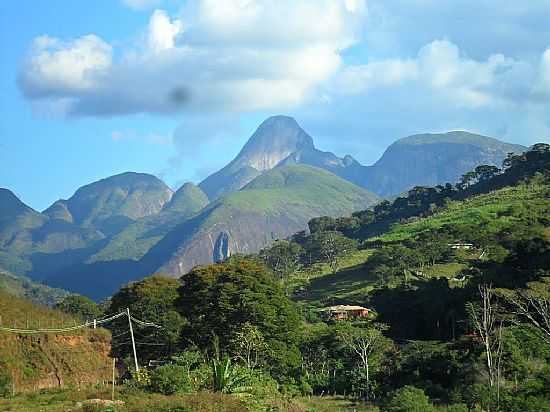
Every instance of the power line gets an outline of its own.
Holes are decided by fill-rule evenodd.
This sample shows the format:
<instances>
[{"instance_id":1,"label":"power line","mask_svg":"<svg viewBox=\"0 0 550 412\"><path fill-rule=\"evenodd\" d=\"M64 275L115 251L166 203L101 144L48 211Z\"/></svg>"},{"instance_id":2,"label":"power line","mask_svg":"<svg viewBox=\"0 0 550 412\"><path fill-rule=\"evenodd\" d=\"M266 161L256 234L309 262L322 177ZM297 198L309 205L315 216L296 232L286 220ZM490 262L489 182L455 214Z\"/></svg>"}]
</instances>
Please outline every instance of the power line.
<instances>
[{"instance_id":1,"label":"power line","mask_svg":"<svg viewBox=\"0 0 550 412\"><path fill-rule=\"evenodd\" d=\"M115 320L123 316L127 316L131 341L120 343L116 345L112 345L111 348L125 345L131 342L132 346L136 371L139 372L139 367L137 357L137 353L132 322L133 321L138 325L144 327L153 327L158 329L162 329L162 327L154 323L141 320L131 316L129 308L126 308L126 310L112 315L106 315L98 319L93 319L93 321L87 321L83 324L73 326L64 328L50 328L28 329L24 329L4 327L0 327L0 331L22 334L60 333L78 330L92 326L94 329L98 326ZM138 345L162 346L164 344L137 342ZM128 332L126 331L111 339L122 336ZM147 339L147 337L142 338Z\"/></svg>"},{"instance_id":2,"label":"power line","mask_svg":"<svg viewBox=\"0 0 550 412\"><path fill-rule=\"evenodd\" d=\"M98 325L108 323L122 316L129 316L126 310L112 315L106 315L101 318L90 321L86 321L85 323L68 327L60 328L50 328L28 329L19 328L1 327L0 325L0 331L13 332L11 333L28 334L53 333L61 333L76 330L93 326L94 328ZM141 326L148 327L153 327L161 329L162 327L151 322L146 322L130 316L132 320Z\"/></svg>"}]
</instances>

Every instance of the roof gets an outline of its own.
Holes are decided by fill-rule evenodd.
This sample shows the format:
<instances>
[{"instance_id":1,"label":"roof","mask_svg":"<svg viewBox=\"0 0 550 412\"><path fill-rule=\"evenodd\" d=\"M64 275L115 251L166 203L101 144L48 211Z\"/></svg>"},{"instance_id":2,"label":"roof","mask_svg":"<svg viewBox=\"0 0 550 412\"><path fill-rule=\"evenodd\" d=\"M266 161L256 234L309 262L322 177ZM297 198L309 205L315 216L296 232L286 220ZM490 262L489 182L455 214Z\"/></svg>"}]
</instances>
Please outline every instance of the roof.
<instances>
[{"instance_id":1,"label":"roof","mask_svg":"<svg viewBox=\"0 0 550 412\"><path fill-rule=\"evenodd\" d=\"M325 309L326 311L337 312L353 311L358 310L369 310L366 308L361 306L353 305L335 305L337 306L332 306Z\"/></svg>"}]
</instances>

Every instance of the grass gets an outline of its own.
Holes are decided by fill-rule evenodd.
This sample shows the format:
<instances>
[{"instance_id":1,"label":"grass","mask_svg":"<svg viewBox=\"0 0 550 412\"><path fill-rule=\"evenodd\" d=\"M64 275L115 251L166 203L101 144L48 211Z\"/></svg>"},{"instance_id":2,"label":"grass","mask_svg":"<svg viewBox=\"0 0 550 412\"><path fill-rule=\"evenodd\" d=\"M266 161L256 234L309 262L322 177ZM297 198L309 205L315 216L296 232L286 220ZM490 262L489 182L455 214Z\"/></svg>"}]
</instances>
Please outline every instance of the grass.
<instances>
[{"instance_id":1,"label":"grass","mask_svg":"<svg viewBox=\"0 0 550 412\"><path fill-rule=\"evenodd\" d=\"M53 305L61 300L69 294L69 293L61 289L52 288L42 284L33 281L23 276L16 276L0 269L0 291L2 290L14 296L26 298L38 303L49 305Z\"/></svg>"},{"instance_id":2,"label":"grass","mask_svg":"<svg viewBox=\"0 0 550 412\"><path fill-rule=\"evenodd\" d=\"M422 232L439 229L447 225L461 229L466 233L475 228L486 233L490 236L518 225L527 225L531 222L544 220L550 213L550 189L547 185L533 181L470 198L463 201L452 201L433 215L410 223L394 224L389 231L371 240L380 240L384 242L400 242L414 239ZM337 303L362 303L369 292L375 287L376 281L369 273L365 263L372 251L365 250L344 257L342 268L333 275L327 265L314 265L308 279L303 279L304 275L295 278L295 296L298 301L319 307ZM462 260L446 263L440 263L424 268L423 272L426 279L443 277L449 279L451 286L463 286L464 282L453 280L460 272L468 267L467 260L479 258L479 252L463 253ZM541 235L550 238L550 229L546 228ZM467 263L459 263L465 259ZM391 283L386 286L392 287Z\"/></svg>"},{"instance_id":3,"label":"grass","mask_svg":"<svg viewBox=\"0 0 550 412\"><path fill-rule=\"evenodd\" d=\"M388 232L371 240L379 240L387 242L396 241L401 241L414 238L419 234L428 230L439 229L446 225L481 228L487 234L492 235L512 227L528 220L541 218L550 214L550 190L548 185L530 183L505 188L486 194L480 195L461 201L452 201L433 215L407 224L394 224Z\"/></svg>"},{"instance_id":4,"label":"grass","mask_svg":"<svg viewBox=\"0 0 550 412\"><path fill-rule=\"evenodd\" d=\"M437 264L427 267L423 271L424 275L429 278L437 278L444 277L450 279L452 279L457 276L460 272L468 267L466 264L451 262L453 263Z\"/></svg>"},{"instance_id":5,"label":"grass","mask_svg":"<svg viewBox=\"0 0 550 412\"><path fill-rule=\"evenodd\" d=\"M241 395L230 395L208 392L201 392L190 394L166 396L138 391L126 391L117 386L115 393L115 400L122 400L125 404L116 407L116 412L243 412L248 411L309 412L373 412L379 410L360 401L353 400L340 396L309 397L266 399L259 402L250 402ZM77 391L69 389L62 389L44 390L34 393L21 394L11 398L5 399L0 398L0 410L7 412L26 412L30 411L53 412L63 411L86 412L104 412L108 408L87 405L86 399L111 399L111 392L108 386L94 388L88 388ZM83 407L76 407L82 402Z\"/></svg>"},{"instance_id":6,"label":"grass","mask_svg":"<svg viewBox=\"0 0 550 412\"><path fill-rule=\"evenodd\" d=\"M292 279L292 288L298 301L304 301L315 306L324 306L328 302L334 302L338 303L346 301L355 301L365 294L372 290L374 283L369 277L364 265L373 250L358 250L341 258L341 267L334 275L328 264L315 264L306 272L301 272Z\"/></svg>"}]
</instances>

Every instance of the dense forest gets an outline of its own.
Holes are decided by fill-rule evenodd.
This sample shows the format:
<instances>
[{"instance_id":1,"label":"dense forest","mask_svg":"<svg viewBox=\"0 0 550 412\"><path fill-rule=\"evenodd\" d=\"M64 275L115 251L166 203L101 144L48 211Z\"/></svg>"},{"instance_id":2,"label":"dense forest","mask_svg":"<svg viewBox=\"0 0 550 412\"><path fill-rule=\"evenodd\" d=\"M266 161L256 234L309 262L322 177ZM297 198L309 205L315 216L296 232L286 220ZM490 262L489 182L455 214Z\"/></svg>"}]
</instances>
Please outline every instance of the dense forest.
<instances>
[{"instance_id":1,"label":"dense forest","mask_svg":"<svg viewBox=\"0 0 550 412\"><path fill-rule=\"evenodd\" d=\"M210 391L235 395L244 410L303 410L267 400L309 396L341 396L353 400L358 411L482 411L533 412L550 411L550 145L537 144L521 155L509 154L501 168L481 165L453 185L414 188L402 196L344 218L317 217L309 222L309 230L276 242L256 255L236 256L212 265L197 267L179 279L157 274L127 285L100 306L83 297L68 296L58 308L86 319L129 309L136 318L161 326L137 331L139 372L135 368L127 318L119 318L112 326L112 355L121 361L121 379L128 391L169 395ZM337 318L327 309L336 305L354 305L368 309L368 315Z\"/></svg>"}]
</instances>

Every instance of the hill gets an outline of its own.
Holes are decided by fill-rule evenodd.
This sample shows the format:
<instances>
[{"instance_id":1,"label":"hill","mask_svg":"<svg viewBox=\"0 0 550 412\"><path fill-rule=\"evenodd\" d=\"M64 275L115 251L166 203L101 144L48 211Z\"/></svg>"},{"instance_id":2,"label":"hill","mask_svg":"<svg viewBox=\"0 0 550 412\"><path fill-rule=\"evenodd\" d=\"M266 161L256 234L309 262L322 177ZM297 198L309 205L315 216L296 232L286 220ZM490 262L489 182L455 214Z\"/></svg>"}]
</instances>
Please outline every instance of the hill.
<instances>
[{"instance_id":1,"label":"hill","mask_svg":"<svg viewBox=\"0 0 550 412\"><path fill-rule=\"evenodd\" d=\"M74 223L79 226L95 228L107 236L116 233L136 219L158 213L171 198L174 193L161 180L151 175L141 173L127 172L104 179L79 188L72 197L67 200L59 200L43 212L53 220L58 219Z\"/></svg>"},{"instance_id":2,"label":"hill","mask_svg":"<svg viewBox=\"0 0 550 412\"><path fill-rule=\"evenodd\" d=\"M241 151L229 164L199 184L212 200L224 193L228 193L238 190L267 170L286 165L303 164L321 168L331 172L382 197L390 197L402 193L415 186L433 186L449 182L454 183L465 173L482 164L500 166L509 152L522 153L526 147L506 143L493 138L462 131L434 134L421 134L406 137L398 140L388 147L381 158L373 166L363 166L349 154L341 158L330 152L322 151L315 147L312 137L303 130L293 118L286 116L273 116L264 121L253 134Z\"/></svg>"},{"instance_id":3,"label":"hill","mask_svg":"<svg viewBox=\"0 0 550 412\"><path fill-rule=\"evenodd\" d=\"M24 298L39 304L50 306L54 305L60 301L70 293L63 290L52 288L42 284L35 282L30 279L23 276L16 276L4 270L0 269L0 290L14 296Z\"/></svg>"},{"instance_id":4,"label":"hill","mask_svg":"<svg viewBox=\"0 0 550 412\"><path fill-rule=\"evenodd\" d=\"M550 222L546 222L546 216L550 216L550 181L535 178L526 182L496 190L489 193L471 196L464 200L450 202L428 217L420 217L409 223L396 223L387 231L378 236L365 239L365 249L343 258L344 264L338 273L332 273L319 265L318 273L305 288L300 291L299 299L322 306L328 302L339 301L365 305L372 289L395 284L395 279L380 276L379 265L383 263L376 263L372 256L383 245L404 245L415 249L418 240L432 235L444 250L451 243L471 243L475 249L466 249L433 265L427 265L423 269L417 268L416 263L411 264L411 279L420 279L412 274L417 271L424 273L424 280L441 277L447 278L455 285L460 285L462 281L454 280L463 271L472 266L482 253L486 250L485 258L490 259L492 254L504 253L503 249L497 246L504 234L523 230L528 233L535 223L547 228L538 234L550 242ZM371 250L373 243L377 247ZM537 236L536 231L530 236Z\"/></svg>"},{"instance_id":5,"label":"hill","mask_svg":"<svg viewBox=\"0 0 550 412\"><path fill-rule=\"evenodd\" d=\"M0 331L0 375L7 375L14 385L14 389L18 392L65 385L97 384L109 379L112 366L108 356L110 349L110 333L103 329L83 329L70 333L21 335ZM52 327L71 326L82 321L58 311L35 304L25 299L18 298L0 291L0 311L3 326L23 328Z\"/></svg>"},{"instance_id":6,"label":"hill","mask_svg":"<svg viewBox=\"0 0 550 412\"><path fill-rule=\"evenodd\" d=\"M176 191L169 202L165 204L163 208L159 213L139 219L134 222L112 237L105 246L86 261L90 263L130 259L136 261L142 258L144 254L178 224L197 213L209 203L208 198L200 188L191 183L186 183Z\"/></svg>"},{"instance_id":7,"label":"hill","mask_svg":"<svg viewBox=\"0 0 550 412\"><path fill-rule=\"evenodd\" d=\"M0 203L3 213L0 218L0 265L16 275L26 275L37 280L44 280L52 273L68 266L83 262L103 248L112 237L135 221L150 215L156 215L169 203L173 193L163 182L151 175L136 173L123 173L79 188L69 200L59 200L42 213L36 211L25 205L9 190L3 188L0 194Z\"/></svg>"},{"instance_id":8,"label":"hill","mask_svg":"<svg viewBox=\"0 0 550 412\"><path fill-rule=\"evenodd\" d=\"M277 168L258 177L239 191L222 197L211 204L196 217L175 228L144 257L145 261L154 262L153 267L158 265L161 271L176 275L181 275L194 266L222 260L235 253L253 253L277 238L283 238L296 231L304 229L308 220L313 216L326 215L336 216L374 204L377 199L374 195L332 174L317 168L302 165Z\"/></svg>"},{"instance_id":9,"label":"hill","mask_svg":"<svg viewBox=\"0 0 550 412\"><path fill-rule=\"evenodd\" d=\"M522 146L505 143L493 138L462 131L455 131L441 134L423 134L406 137L397 141L388 147L381 158L373 165L364 169L361 176L353 175L350 179L383 197L393 196L404 192L415 186L434 186L441 184L457 182L463 174L482 164L500 166L509 152L522 153L526 148Z\"/></svg>"},{"instance_id":10,"label":"hill","mask_svg":"<svg viewBox=\"0 0 550 412\"><path fill-rule=\"evenodd\" d=\"M521 148L486 137L464 132L410 136L393 144L374 166L364 166L348 155L342 158L316 148L312 139L292 117L274 115L263 122L231 163L196 186L189 183L174 192L156 177L147 174L128 172L106 178L80 188L68 200L60 199L41 213L27 206L7 189L0 190L0 266L11 273L97 297L104 297L122 283L137 279L158 269L166 270L173 274L181 273L194 265L215 261L235 252L247 253L256 251L273 240L304 228L309 219L324 214L335 216L352 212L374 204L374 192L390 195L415 185L453 182L462 174L481 163L500 163L507 153ZM374 209L382 216L385 212L383 203ZM377 230L386 228L392 219L386 219ZM408 216L414 216L420 210L411 210ZM313 167L316 173L303 173ZM97 282L83 281L92 278Z\"/></svg>"}]
</instances>

